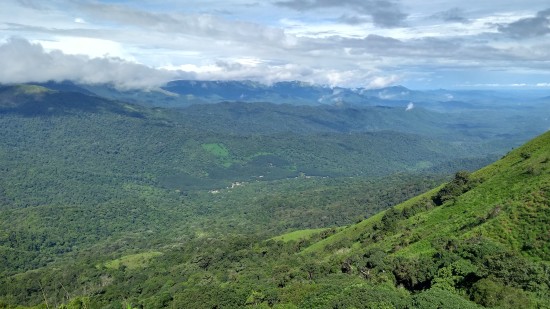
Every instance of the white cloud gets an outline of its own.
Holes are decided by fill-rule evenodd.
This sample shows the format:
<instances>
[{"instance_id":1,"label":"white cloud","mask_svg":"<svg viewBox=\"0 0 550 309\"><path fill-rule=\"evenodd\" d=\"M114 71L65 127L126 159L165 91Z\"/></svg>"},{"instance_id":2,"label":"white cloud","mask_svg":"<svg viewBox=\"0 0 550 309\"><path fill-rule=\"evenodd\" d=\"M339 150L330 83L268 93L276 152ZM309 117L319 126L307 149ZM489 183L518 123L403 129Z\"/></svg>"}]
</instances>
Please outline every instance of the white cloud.
<instances>
[{"instance_id":1,"label":"white cloud","mask_svg":"<svg viewBox=\"0 0 550 309\"><path fill-rule=\"evenodd\" d=\"M38 43L47 51L59 50L66 54L75 55L86 55L92 58L109 57L114 57L124 59L129 61L136 62L136 60L122 44L114 41L94 38L78 37L71 37L57 36L52 40L36 40L35 43Z\"/></svg>"},{"instance_id":2,"label":"white cloud","mask_svg":"<svg viewBox=\"0 0 550 309\"><path fill-rule=\"evenodd\" d=\"M399 81L402 77L395 75L391 75L387 76L378 76L369 81L365 88L373 88L371 89L383 88L394 84Z\"/></svg>"},{"instance_id":3,"label":"white cloud","mask_svg":"<svg viewBox=\"0 0 550 309\"><path fill-rule=\"evenodd\" d=\"M142 65L126 61L119 58L91 58L87 56L65 54L59 51L45 51L41 45L31 43L23 39L13 38L0 46L0 68L0 83L13 83L59 81L70 80L77 82L92 84L109 83L120 89L143 88L148 88L161 85L170 80L174 75L164 71L156 70Z\"/></svg>"},{"instance_id":4,"label":"white cloud","mask_svg":"<svg viewBox=\"0 0 550 309\"><path fill-rule=\"evenodd\" d=\"M518 39L518 35L532 28L547 38L545 24L548 1L530 0L528 7L519 1L501 0L498 5L472 0L435 0L428 3L417 0L358 1L354 0L277 0L251 3L245 0L188 0L185 6L176 0L115 1L96 0L92 1L57 0L53 1L24 0L3 0L0 6L0 41L12 36L24 37L31 42L39 42L49 56L62 52L67 59L89 57L84 63L101 60L107 63L124 63L124 67L130 64L169 76L186 76L187 71L198 78L219 79L252 79L265 82L294 79L333 85L377 88L398 83L432 83L432 88L486 81L481 77L492 75L487 84L533 84L548 81L550 45L539 37ZM397 17L388 24L373 19L385 15ZM53 66L45 66L54 77L60 72ZM391 4L386 11L375 6L382 3ZM2 63L16 67L20 64ZM458 81L458 74L466 79ZM498 76L509 76L507 81ZM38 63L30 58L29 63ZM475 76L471 81L467 75Z\"/></svg>"}]
</instances>

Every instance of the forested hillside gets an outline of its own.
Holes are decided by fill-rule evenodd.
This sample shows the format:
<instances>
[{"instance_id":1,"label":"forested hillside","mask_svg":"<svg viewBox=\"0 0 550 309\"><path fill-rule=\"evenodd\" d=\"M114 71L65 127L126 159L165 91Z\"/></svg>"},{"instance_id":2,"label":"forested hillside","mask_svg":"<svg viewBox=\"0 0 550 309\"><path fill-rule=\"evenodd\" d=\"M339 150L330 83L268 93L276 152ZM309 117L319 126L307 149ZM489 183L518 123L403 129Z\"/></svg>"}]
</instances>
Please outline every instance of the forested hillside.
<instances>
[{"instance_id":1,"label":"forested hillside","mask_svg":"<svg viewBox=\"0 0 550 309\"><path fill-rule=\"evenodd\" d=\"M449 182L368 219L344 228L305 230L269 239L250 236L197 237L146 251L128 248L123 256L109 255L99 256L88 250L80 257L34 271L4 277L2 285L3 302L66 304L69 308L130 306L134 307L221 308L347 308L352 307L387 308L477 308L481 306L504 308L545 308L549 306L549 240L546 232L550 229L548 216L550 181L550 132L513 151L497 162L474 173L460 172ZM109 244L122 247L130 238Z\"/></svg>"},{"instance_id":2,"label":"forested hillside","mask_svg":"<svg viewBox=\"0 0 550 309\"><path fill-rule=\"evenodd\" d=\"M487 122L487 126L461 125L461 117L420 109L410 111L391 107L342 108L277 105L266 103L223 103L174 109L150 107L103 98L91 92L27 85L0 87L0 307L29 306L81 308L160 307L193 308L277 308L420 307L435 304L464 306L513 306L519 301L534 307L548 306L543 295L548 292L548 253L544 210L548 205L548 133L505 156L502 160L476 173L458 172L450 183L382 213L378 213L439 185L458 170L474 170L488 163L525 136L539 130L540 123L513 137L497 133L510 125ZM454 119L456 126L443 126L442 115ZM499 293L508 293L513 300L495 298Z\"/></svg>"},{"instance_id":3,"label":"forested hillside","mask_svg":"<svg viewBox=\"0 0 550 309\"><path fill-rule=\"evenodd\" d=\"M550 267L550 219L548 212L550 205L550 131L515 150L495 163L474 173L458 172L451 182L401 204L307 247L300 253L305 257L316 257L328 261L340 260L342 272L364 278L368 284L384 282L397 287L396 296L401 287L410 293L409 297L413 307L427 307L462 308L475 306L464 301L469 300L485 307L512 308L545 308L549 306L550 280L548 274ZM358 300L345 300L350 305L367 304L360 296ZM387 299L396 307L406 296ZM380 288L375 286L373 292Z\"/></svg>"}]
</instances>

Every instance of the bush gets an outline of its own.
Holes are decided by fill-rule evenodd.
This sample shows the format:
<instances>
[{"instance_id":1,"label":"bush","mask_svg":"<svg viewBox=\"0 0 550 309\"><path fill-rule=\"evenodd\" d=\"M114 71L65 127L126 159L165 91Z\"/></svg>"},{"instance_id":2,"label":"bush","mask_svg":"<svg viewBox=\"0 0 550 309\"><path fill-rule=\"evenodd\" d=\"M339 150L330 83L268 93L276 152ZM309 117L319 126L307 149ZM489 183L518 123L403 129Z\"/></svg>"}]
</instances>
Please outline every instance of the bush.
<instances>
[{"instance_id":1,"label":"bush","mask_svg":"<svg viewBox=\"0 0 550 309\"><path fill-rule=\"evenodd\" d=\"M416 295L415 295L411 304L408 308L423 309L436 309L440 308L455 309L476 309L481 307L469 301L454 293L449 291L436 288L433 288Z\"/></svg>"},{"instance_id":2,"label":"bush","mask_svg":"<svg viewBox=\"0 0 550 309\"><path fill-rule=\"evenodd\" d=\"M472 189L477 183L470 178L470 173L466 171L458 171L455 175L453 180L445 185L432 199L434 203L438 206L442 205L446 202L455 198Z\"/></svg>"},{"instance_id":3,"label":"bush","mask_svg":"<svg viewBox=\"0 0 550 309\"><path fill-rule=\"evenodd\" d=\"M378 286L356 285L347 288L333 300L328 308L390 308L406 308L406 307L410 300L409 296L405 291L401 291L392 287Z\"/></svg>"},{"instance_id":4,"label":"bush","mask_svg":"<svg viewBox=\"0 0 550 309\"><path fill-rule=\"evenodd\" d=\"M526 292L518 288L506 286L494 279L486 278L487 279L482 279L475 283L472 288L472 297L475 302L486 307L495 307L497 306L501 308L531 308L532 304L530 299Z\"/></svg>"}]
</instances>

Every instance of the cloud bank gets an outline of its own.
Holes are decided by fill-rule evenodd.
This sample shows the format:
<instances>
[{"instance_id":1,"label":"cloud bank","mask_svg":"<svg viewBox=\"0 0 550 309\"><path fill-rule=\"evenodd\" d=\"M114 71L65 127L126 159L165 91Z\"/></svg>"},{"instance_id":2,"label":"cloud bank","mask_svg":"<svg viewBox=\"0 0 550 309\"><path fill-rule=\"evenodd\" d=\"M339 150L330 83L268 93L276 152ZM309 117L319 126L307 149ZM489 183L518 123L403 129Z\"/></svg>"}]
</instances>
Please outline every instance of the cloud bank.
<instances>
[{"instance_id":1,"label":"cloud bank","mask_svg":"<svg viewBox=\"0 0 550 309\"><path fill-rule=\"evenodd\" d=\"M73 1L3 0L0 12L0 40L3 54L0 82L53 79L71 79L87 83L109 82L120 87L152 87L172 78L221 80L246 79L267 83L294 80L337 86L374 88L400 84L413 88L441 88L483 84L548 84L550 80L550 11L546 0L530 0L528 9L523 3L512 0L501 0L498 5L471 0L450 0L431 2L415 0L274 0L252 3L247 0L188 0L185 5L173 0L116 1L104 0ZM36 44L17 42L9 37L23 37Z\"/></svg>"},{"instance_id":2,"label":"cloud bank","mask_svg":"<svg viewBox=\"0 0 550 309\"><path fill-rule=\"evenodd\" d=\"M48 52L39 44L33 43L21 38L9 38L6 43L0 45L0 67L6 68L0 71L0 84L55 81L59 82L68 80L84 84L110 84L121 90L136 89L149 89L158 87L173 79L224 80L253 80L268 84L282 81L297 80L318 84L334 86L353 83L360 80L365 88L379 88L387 86L399 80L399 76L394 75L386 76L379 72L356 70L350 70L346 71L320 68L311 68L305 65L268 63L251 59L243 59L239 61L218 61L214 64L202 66L191 65L175 66L168 66L161 68L154 68L113 57L92 58L84 55L69 55L57 50Z\"/></svg>"},{"instance_id":3,"label":"cloud bank","mask_svg":"<svg viewBox=\"0 0 550 309\"><path fill-rule=\"evenodd\" d=\"M17 38L11 38L4 44L0 45L0 68L0 83L14 83L60 81L69 80L86 84L111 84L120 89L149 88L159 86L173 78L174 74L167 71L153 69L146 66L126 61L119 58L91 58L79 55L68 55L58 51L46 52L41 45L31 43L25 39Z\"/></svg>"}]
</instances>

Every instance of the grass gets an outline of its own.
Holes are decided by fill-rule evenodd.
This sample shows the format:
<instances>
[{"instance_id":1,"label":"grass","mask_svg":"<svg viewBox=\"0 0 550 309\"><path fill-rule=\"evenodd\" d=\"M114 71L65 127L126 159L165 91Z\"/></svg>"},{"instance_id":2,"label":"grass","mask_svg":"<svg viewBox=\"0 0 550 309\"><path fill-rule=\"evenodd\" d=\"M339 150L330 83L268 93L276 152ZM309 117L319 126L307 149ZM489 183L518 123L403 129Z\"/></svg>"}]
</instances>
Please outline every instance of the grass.
<instances>
[{"instance_id":1,"label":"grass","mask_svg":"<svg viewBox=\"0 0 550 309\"><path fill-rule=\"evenodd\" d=\"M17 91L15 91L19 94L36 94L52 92L53 91L49 89L41 86L35 85L20 85L18 86L17 87Z\"/></svg>"},{"instance_id":2,"label":"grass","mask_svg":"<svg viewBox=\"0 0 550 309\"><path fill-rule=\"evenodd\" d=\"M207 144L202 144L202 148L219 159L222 166L226 168L232 167L233 161L230 157L230 153L229 151L223 144L219 143L205 143Z\"/></svg>"},{"instance_id":3,"label":"grass","mask_svg":"<svg viewBox=\"0 0 550 309\"><path fill-rule=\"evenodd\" d=\"M377 247L396 255L412 257L431 253L434 249L431 244L433 240L442 237L449 237L465 240L472 237L481 236L492 239L514 250L536 259L550 259L550 236L547 232L550 228L550 159L550 131L511 152L500 160L472 174L471 178L483 180L471 190L440 206L417 214L407 219L401 219L394 231L387 234L379 241L371 240L369 236L375 233L374 226L380 222L385 212L380 213L314 244L303 250L302 253L333 254L343 249L351 249L350 253L370 247ZM421 198L430 198L442 187L439 187L394 207L399 210L409 207Z\"/></svg>"},{"instance_id":4,"label":"grass","mask_svg":"<svg viewBox=\"0 0 550 309\"><path fill-rule=\"evenodd\" d=\"M222 144L218 143L208 143L206 144L202 144L202 148L213 155L220 158L224 159L229 157L229 152L227 148Z\"/></svg>"},{"instance_id":5,"label":"grass","mask_svg":"<svg viewBox=\"0 0 550 309\"><path fill-rule=\"evenodd\" d=\"M302 240L310 238L313 235L322 232L330 228L320 228L316 229L309 229L294 231L289 233L274 237L270 240L278 241L282 241L285 242Z\"/></svg>"}]
</instances>

